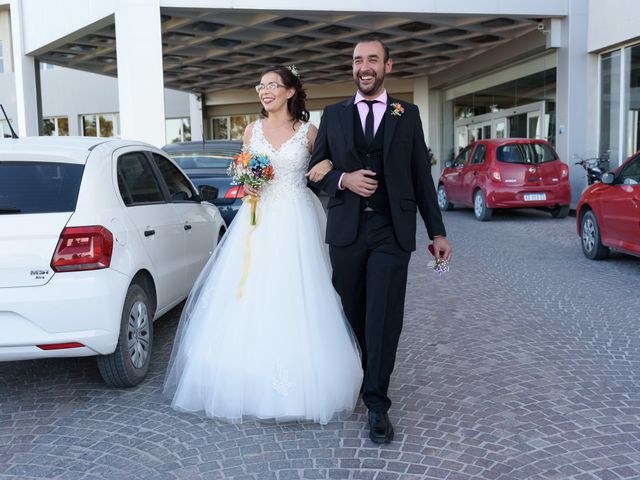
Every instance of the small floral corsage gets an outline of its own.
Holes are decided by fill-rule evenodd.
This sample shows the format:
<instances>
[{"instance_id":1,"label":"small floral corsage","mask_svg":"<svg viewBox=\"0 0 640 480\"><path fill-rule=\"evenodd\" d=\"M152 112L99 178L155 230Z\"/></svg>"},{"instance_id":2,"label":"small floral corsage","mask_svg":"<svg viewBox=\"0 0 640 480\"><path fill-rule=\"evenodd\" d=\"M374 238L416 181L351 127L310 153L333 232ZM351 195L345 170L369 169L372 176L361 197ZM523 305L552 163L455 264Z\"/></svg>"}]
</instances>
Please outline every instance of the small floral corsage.
<instances>
[{"instance_id":1,"label":"small floral corsage","mask_svg":"<svg viewBox=\"0 0 640 480\"><path fill-rule=\"evenodd\" d=\"M400 116L404 113L404 109L402 105L397 102L395 102L390 104L391 110L391 115L396 116Z\"/></svg>"}]
</instances>

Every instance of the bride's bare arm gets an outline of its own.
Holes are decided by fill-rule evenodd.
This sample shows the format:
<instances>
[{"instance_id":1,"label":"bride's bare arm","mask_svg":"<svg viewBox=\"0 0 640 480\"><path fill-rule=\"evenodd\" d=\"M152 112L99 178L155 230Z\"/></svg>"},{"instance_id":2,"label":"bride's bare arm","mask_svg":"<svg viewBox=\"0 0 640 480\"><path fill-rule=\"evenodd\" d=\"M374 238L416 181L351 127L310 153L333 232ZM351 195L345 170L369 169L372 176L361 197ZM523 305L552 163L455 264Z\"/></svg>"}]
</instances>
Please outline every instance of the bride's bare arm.
<instances>
[{"instance_id":1,"label":"bride's bare arm","mask_svg":"<svg viewBox=\"0 0 640 480\"><path fill-rule=\"evenodd\" d=\"M243 135L243 149L248 148L251 138L254 125L255 122L250 122L252 123L248 124ZM254 196L258 196L258 191L254 189L249 185L245 183L243 186L246 194Z\"/></svg>"},{"instance_id":2,"label":"bride's bare arm","mask_svg":"<svg viewBox=\"0 0 640 480\"><path fill-rule=\"evenodd\" d=\"M324 159L315 165L307 172L305 176L313 182L318 182L322 180L327 173L333 169L333 163L328 159ZM310 125L307 136L308 137L309 151L311 153L313 152L313 148L317 135L318 130L314 125Z\"/></svg>"}]
</instances>

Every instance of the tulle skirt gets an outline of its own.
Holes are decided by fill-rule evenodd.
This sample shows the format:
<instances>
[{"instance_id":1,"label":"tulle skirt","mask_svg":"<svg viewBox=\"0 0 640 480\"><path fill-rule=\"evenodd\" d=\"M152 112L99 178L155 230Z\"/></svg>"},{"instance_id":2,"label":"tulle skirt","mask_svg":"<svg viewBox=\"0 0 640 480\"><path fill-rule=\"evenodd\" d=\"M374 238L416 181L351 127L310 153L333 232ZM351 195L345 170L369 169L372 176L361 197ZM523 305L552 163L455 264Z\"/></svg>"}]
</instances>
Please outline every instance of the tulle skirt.
<instances>
[{"instance_id":1,"label":"tulle skirt","mask_svg":"<svg viewBox=\"0 0 640 480\"><path fill-rule=\"evenodd\" d=\"M250 206L245 203L240 209L229 230L198 278L183 310L165 382L165 393L171 396L173 408L183 411L202 412L208 416L237 422L250 418L284 420L310 420L324 424L340 412L353 410L362 381L361 362L356 340L343 314L339 299L331 283L331 268L324 237L326 218L319 201L311 191L306 188L288 198L266 198L257 204L257 226L250 227Z\"/></svg>"}]
</instances>

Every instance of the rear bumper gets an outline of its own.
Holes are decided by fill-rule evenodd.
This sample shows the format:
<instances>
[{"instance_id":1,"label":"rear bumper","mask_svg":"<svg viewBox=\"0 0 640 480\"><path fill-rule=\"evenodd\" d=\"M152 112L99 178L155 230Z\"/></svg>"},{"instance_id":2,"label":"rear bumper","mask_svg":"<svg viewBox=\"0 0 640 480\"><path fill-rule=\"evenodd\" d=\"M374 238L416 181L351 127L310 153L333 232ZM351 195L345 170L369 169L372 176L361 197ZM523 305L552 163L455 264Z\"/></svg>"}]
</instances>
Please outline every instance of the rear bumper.
<instances>
[{"instance_id":1,"label":"rear bumper","mask_svg":"<svg viewBox=\"0 0 640 480\"><path fill-rule=\"evenodd\" d=\"M129 277L111 269L93 271L56 273L46 285L36 287L0 288L0 361L58 357L73 357L113 353L117 343L124 300L130 281ZM85 347L54 350L42 350L36 346L69 342L79 342Z\"/></svg>"},{"instance_id":2,"label":"rear bumper","mask_svg":"<svg viewBox=\"0 0 640 480\"><path fill-rule=\"evenodd\" d=\"M571 201L571 193L569 183L565 182L567 184L523 187L514 187L512 191L507 189L490 191L487 194L487 206L490 208L527 208L563 206L570 205ZM546 198L543 200L525 200L525 194L537 194L544 193Z\"/></svg>"}]
</instances>

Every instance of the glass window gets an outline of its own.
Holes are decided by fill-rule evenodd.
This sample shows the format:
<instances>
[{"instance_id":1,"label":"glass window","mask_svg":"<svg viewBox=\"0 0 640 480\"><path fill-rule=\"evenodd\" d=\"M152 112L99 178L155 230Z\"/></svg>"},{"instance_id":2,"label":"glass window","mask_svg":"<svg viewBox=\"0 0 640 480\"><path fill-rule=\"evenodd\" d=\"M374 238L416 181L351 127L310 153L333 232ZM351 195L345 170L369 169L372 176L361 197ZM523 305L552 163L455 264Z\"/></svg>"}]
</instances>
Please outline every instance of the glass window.
<instances>
[{"instance_id":1,"label":"glass window","mask_svg":"<svg viewBox=\"0 0 640 480\"><path fill-rule=\"evenodd\" d=\"M557 159L557 156L554 150L545 144L529 144L528 148L533 151L536 163L544 163L553 161Z\"/></svg>"},{"instance_id":2,"label":"glass window","mask_svg":"<svg viewBox=\"0 0 640 480\"><path fill-rule=\"evenodd\" d=\"M619 158L620 112L620 105L621 97L620 86L621 50L616 51L605 54L601 57L601 87L600 110L600 152L603 153L609 151L609 158L615 159Z\"/></svg>"},{"instance_id":3,"label":"glass window","mask_svg":"<svg viewBox=\"0 0 640 480\"><path fill-rule=\"evenodd\" d=\"M261 114L249 114L245 115L238 115L227 117L212 117L211 119L212 135L213 139L242 140L246 126L250 123L260 118Z\"/></svg>"},{"instance_id":4,"label":"glass window","mask_svg":"<svg viewBox=\"0 0 640 480\"><path fill-rule=\"evenodd\" d=\"M495 138L505 138L506 124L505 119L498 119L495 124L496 128L496 134Z\"/></svg>"},{"instance_id":5,"label":"glass window","mask_svg":"<svg viewBox=\"0 0 640 480\"><path fill-rule=\"evenodd\" d=\"M4 56L3 43L0 39L0 74L3 73L4 73Z\"/></svg>"},{"instance_id":6,"label":"glass window","mask_svg":"<svg viewBox=\"0 0 640 480\"><path fill-rule=\"evenodd\" d=\"M498 161L507 163L526 164L543 163L556 160L557 156L553 149L545 144L520 143L522 144L511 144L498 147L496 155Z\"/></svg>"},{"instance_id":7,"label":"glass window","mask_svg":"<svg viewBox=\"0 0 640 480\"><path fill-rule=\"evenodd\" d=\"M49 136L69 136L68 121L68 117L47 117L43 119L43 131L44 135Z\"/></svg>"},{"instance_id":8,"label":"glass window","mask_svg":"<svg viewBox=\"0 0 640 480\"><path fill-rule=\"evenodd\" d=\"M174 143L191 141L191 135L190 120L187 116L183 118L166 119L165 123L166 137L166 144Z\"/></svg>"},{"instance_id":9,"label":"glass window","mask_svg":"<svg viewBox=\"0 0 640 480\"><path fill-rule=\"evenodd\" d=\"M115 135L115 131L114 120L113 115L101 115L98 117L99 121L99 125L100 137L112 137Z\"/></svg>"},{"instance_id":10,"label":"glass window","mask_svg":"<svg viewBox=\"0 0 640 480\"><path fill-rule=\"evenodd\" d=\"M512 144L510 145L505 145L498 147L496 154L497 160L502 162L509 163L525 164L526 163L533 163L532 159L525 156L525 153L521 147L517 144Z\"/></svg>"},{"instance_id":11,"label":"glass window","mask_svg":"<svg viewBox=\"0 0 640 480\"><path fill-rule=\"evenodd\" d=\"M472 150L472 146L468 146L462 150L456 158L454 162L454 166L456 167L460 167L465 165L466 164L470 154Z\"/></svg>"},{"instance_id":12,"label":"glass window","mask_svg":"<svg viewBox=\"0 0 640 480\"><path fill-rule=\"evenodd\" d=\"M212 138L218 140L229 140L229 130L228 125L229 119L227 116L222 118L212 118Z\"/></svg>"},{"instance_id":13,"label":"glass window","mask_svg":"<svg viewBox=\"0 0 640 480\"><path fill-rule=\"evenodd\" d=\"M130 206L138 204L153 203L159 203L165 201L158 182L147 159L146 155L141 152L133 152L121 155L118 159L117 166L118 185L120 193L125 205Z\"/></svg>"},{"instance_id":14,"label":"glass window","mask_svg":"<svg viewBox=\"0 0 640 480\"><path fill-rule=\"evenodd\" d=\"M90 136L94 137L97 136L97 119L96 115L82 115L82 132L84 136Z\"/></svg>"},{"instance_id":15,"label":"glass window","mask_svg":"<svg viewBox=\"0 0 640 480\"><path fill-rule=\"evenodd\" d=\"M84 166L75 164L42 162L20 162L2 161L0 165L0 214L31 213L74 212L76 205Z\"/></svg>"},{"instance_id":16,"label":"glass window","mask_svg":"<svg viewBox=\"0 0 640 480\"><path fill-rule=\"evenodd\" d=\"M0 138L11 138L11 131L9 125L6 120L2 119L0 119Z\"/></svg>"},{"instance_id":17,"label":"glass window","mask_svg":"<svg viewBox=\"0 0 640 480\"><path fill-rule=\"evenodd\" d=\"M486 145L482 144L478 144L475 149L473 153L473 155L471 159L471 164L483 164L485 160Z\"/></svg>"},{"instance_id":18,"label":"glass window","mask_svg":"<svg viewBox=\"0 0 640 480\"><path fill-rule=\"evenodd\" d=\"M159 169L164 180L168 188L171 200L175 202L184 201L196 201L196 193L187 179L174 164L167 159L157 154L153 154L154 161Z\"/></svg>"},{"instance_id":19,"label":"glass window","mask_svg":"<svg viewBox=\"0 0 640 480\"><path fill-rule=\"evenodd\" d=\"M628 89L625 108L627 115L627 132L625 146L625 150L622 156L627 157L640 150L640 44L626 49L626 66Z\"/></svg>"},{"instance_id":20,"label":"glass window","mask_svg":"<svg viewBox=\"0 0 640 480\"><path fill-rule=\"evenodd\" d=\"M509 131L508 135L512 138L527 138L527 113L515 115L508 117L509 127Z\"/></svg>"},{"instance_id":21,"label":"glass window","mask_svg":"<svg viewBox=\"0 0 640 480\"><path fill-rule=\"evenodd\" d=\"M629 161L621 171L617 180L617 182L626 185L636 185L640 184L640 154L633 159Z\"/></svg>"},{"instance_id":22,"label":"glass window","mask_svg":"<svg viewBox=\"0 0 640 480\"><path fill-rule=\"evenodd\" d=\"M84 136L103 137L113 137L119 135L119 115L114 113L109 114L90 114L81 116L81 121L82 133Z\"/></svg>"}]
</instances>

